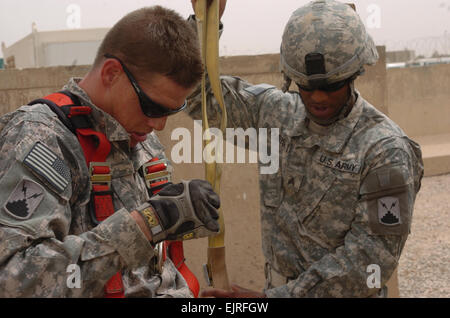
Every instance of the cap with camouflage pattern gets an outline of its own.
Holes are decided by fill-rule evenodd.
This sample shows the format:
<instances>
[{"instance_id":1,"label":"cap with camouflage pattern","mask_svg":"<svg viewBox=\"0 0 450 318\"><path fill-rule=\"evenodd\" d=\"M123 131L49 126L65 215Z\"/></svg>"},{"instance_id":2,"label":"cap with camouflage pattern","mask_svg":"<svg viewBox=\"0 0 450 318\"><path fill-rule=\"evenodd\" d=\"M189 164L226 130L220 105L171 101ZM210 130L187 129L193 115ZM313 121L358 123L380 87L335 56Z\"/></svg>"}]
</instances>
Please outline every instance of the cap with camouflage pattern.
<instances>
[{"instance_id":1,"label":"cap with camouflage pattern","mask_svg":"<svg viewBox=\"0 0 450 318\"><path fill-rule=\"evenodd\" d=\"M362 73L364 64L374 65L378 59L378 54L375 44L366 29L361 19L351 6L332 0L316 0L300 8L293 13L285 28L282 40L281 51L281 69L287 81L293 81L301 85L307 86L312 81L324 81L329 84L344 80ZM312 53L324 56L321 71L312 72L307 68L306 57Z\"/></svg>"}]
</instances>

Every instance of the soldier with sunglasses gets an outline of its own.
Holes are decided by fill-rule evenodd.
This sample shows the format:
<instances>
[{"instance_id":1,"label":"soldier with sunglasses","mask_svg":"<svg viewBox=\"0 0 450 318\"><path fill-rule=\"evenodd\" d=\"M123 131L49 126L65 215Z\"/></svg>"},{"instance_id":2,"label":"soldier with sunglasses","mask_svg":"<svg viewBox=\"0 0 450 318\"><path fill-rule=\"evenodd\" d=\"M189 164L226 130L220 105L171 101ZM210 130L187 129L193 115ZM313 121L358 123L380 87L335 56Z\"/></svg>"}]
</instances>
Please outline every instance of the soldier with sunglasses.
<instances>
[{"instance_id":1,"label":"soldier with sunglasses","mask_svg":"<svg viewBox=\"0 0 450 318\"><path fill-rule=\"evenodd\" d=\"M395 123L364 99L354 86L354 80L364 72L364 66L377 63L379 53L356 11L346 4L331 0L316 0L294 11L285 28L281 46L281 68L284 78L282 91L268 84L253 85L236 77L222 76L221 81L228 113L228 127L280 128L280 170L274 174L260 176L262 246L265 259L266 286L263 292L255 292L235 285L231 291L214 289L203 292L204 296L227 297L387 297L386 284L396 269L404 245L410 231L415 197L420 188L423 169L420 147L406 135ZM201 97L195 93L189 100L187 111L193 118L200 119ZM207 112L213 115L219 106L210 97ZM219 127L219 118L212 116L210 126ZM378 278L371 282L372 268L378 269ZM293 82L298 88L298 92L288 91Z\"/></svg>"},{"instance_id":2,"label":"soldier with sunglasses","mask_svg":"<svg viewBox=\"0 0 450 318\"><path fill-rule=\"evenodd\" d=\"M171 167L161 164L164 168L160 184L166 186L156 195L144 177L146 165L156 159L165 160L163 148L154 132L164 129L167 117L185 109L187 96L192 93L201 78L203 71L198 44L195 34L186 21L174 11L156 6L134 11L125 16L108 32L99 49L93 66L84 78L72 78L64 88L64 95L75 104L54 106L46 100L36 101L0 118L0 297L192 297L193 293L178 269L181 264L174 264L169 257L163 258L158 243L167 240L178 240L208 236L219 232L218 217L219 199L208 182L199 179L171 185L169 175ZM86 133L86 129L94 132L87 146L81 143L80 133ZM112 209L112 215L103 220L99 218L98 210ZM105 162L88 162L88 157L98 158L107 149ZM84 122L74 120L80 115L71 110L85 111ZM78 127L75 135L66 121ZM72 107L68 114L60 116L65 107ZM110 284L112 277L119 277ZM86 152L93 148L95 153Z\"/></svg>"}]
</instances>

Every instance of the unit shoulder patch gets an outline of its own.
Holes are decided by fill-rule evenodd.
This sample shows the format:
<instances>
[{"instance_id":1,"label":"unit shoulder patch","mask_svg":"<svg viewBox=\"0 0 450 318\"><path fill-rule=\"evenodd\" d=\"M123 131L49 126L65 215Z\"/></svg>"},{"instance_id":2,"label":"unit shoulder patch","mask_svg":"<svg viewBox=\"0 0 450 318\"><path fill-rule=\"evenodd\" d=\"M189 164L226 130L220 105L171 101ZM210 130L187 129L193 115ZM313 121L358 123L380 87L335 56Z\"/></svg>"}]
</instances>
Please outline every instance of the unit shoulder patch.
<instances>
[{"instance_id":1,"label":"unit shoulder patch","mask_svg":"<svg viewBox=\"0 0 450 318\"><path fill-rule=\"evenodd\" d=\"M401 224L400 207L400 203L399 198L395 197L383 197L378 199L378 219L381 224L388 226L393 226Z\"/></svg>"},{"instance_id":2,"label":"unit shoulder patch","mask_svg":"<svg viewBox=\"0 0 450 318\"><path fill-rule=\"evenodd\" d=\"M259 85L250 86L244 89L246 91L250 93L255 96L257 96L266 91L269 89L276 88L275 86L268 84L257 84Z\"/></svg>"},{"instance_id":3,"label":"unit shoulder patch","mask_svg":"<svg viewBox=\"0 0 450 318\"><path fill-rule=\"evenodd\" d=\"M372 199L367 201L367 204L369 216L369 222L371 233L377 235L404 235L409 233L411 220L407 200L407 193L405 192L393 195L389 195Z\"/></svg>"},{"instance_id":4,"label":"unit shoulder patch","mask_svg":"<svg viewBox=\"0 0 450 318\"><path fill-rule=\"evenodd\" d=\"M13 191L10 195L4 206L5 211L11 216L17 219L23 220L27 220L32 216L34 212L41 202L44 196L44 189L38 184L30 180L23 179L23 180L19 182Z\"/></svg>"},{"instance_id":5,"label":"unit shoulder patch","mask_svg":"<svg viewBox=\"0 0 450 318\"><path fill-rule=\"evenodd\" d=\"M70 170L63 160L62 160L50 149L41 142L37 142L23 160L23 164L42 177L48 182L60 193L64 192L71 181L71 175Z\"/></svg>"}]
</instances>

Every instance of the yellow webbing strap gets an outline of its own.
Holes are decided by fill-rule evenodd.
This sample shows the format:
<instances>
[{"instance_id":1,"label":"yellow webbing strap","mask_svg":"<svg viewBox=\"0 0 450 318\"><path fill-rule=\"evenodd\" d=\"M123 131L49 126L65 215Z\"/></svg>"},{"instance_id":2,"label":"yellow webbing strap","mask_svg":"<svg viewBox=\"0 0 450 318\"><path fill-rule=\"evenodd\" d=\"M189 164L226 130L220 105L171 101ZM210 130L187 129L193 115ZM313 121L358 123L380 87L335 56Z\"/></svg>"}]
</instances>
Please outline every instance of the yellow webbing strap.
<instances>
[{"instance_id":1,"label":"yellow webbing strap","mask_svg":"<svg viewBox=\"0 0 450 318\"><path fill-rule=\"evenodd\" d=\"M206 67L206 71L203 75L202 82L202 110L203 130L206 140L211 140L211 136L208 130L209 128L207 111L206 88L206 72L208 75L211 87L215 97L219 104L222 114L220 129L225 132L227 121L227 115L220 81L219 60L219 4L220 0L212 0L210 5L207 7L207 0L197 0L195 10L198 30L198 34L201 45L203 63ZM219 222L221 230L219 234L208 239L208 259L206 267L208 283L216 288L230 290L225 261L225 225L222 210L219 208ZM220 190L221 168L213 158L205 158L205 176L207 181L211 183L215 192L220 195ZM205 151L206 155L211 157L210 151ZM215 153L216 158L223 154ZM205 142L204 147L209 143Z\"/></svg>"}]
</instances>

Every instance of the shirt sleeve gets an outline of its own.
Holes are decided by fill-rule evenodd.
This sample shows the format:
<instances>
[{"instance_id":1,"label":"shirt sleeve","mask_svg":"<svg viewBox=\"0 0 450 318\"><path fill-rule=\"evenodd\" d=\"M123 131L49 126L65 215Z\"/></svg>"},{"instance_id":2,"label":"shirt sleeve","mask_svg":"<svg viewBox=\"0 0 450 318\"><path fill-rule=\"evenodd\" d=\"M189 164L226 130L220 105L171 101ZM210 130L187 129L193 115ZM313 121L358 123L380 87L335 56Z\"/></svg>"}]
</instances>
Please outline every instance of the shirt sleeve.
<instances>
[{"instance_id":1,"label":"shirt sleeve","mask_svg":"<svg viewBox=\"0 0 450 318\"><path fill-rule=\"evenodd\" d=\"M386 149L387 142L377 146L367 158L367 171L360 187L358 200L355 210L355 217L350 229L346 235L343 244L313 264L297 278L277 288L266 290L267 297L369 297L379 292L390 278L398 264L399 259L406 240L410 231L415 198L423 172L422 165L417 165L414 161L421 162L421 158L416 158L406 145L395 148Z\"/></svg>"},{"instance_id":2,"label":"shirt sleeve","mask_svg":"<svg viewBox=\"0 0 450 318\"><path fill-rule=\"evenodd\" d=\"M270 106L276 105L271 96L276 92L283 94L274 88L275 86L264 84L254 85L238 77L226 76L221 76L222 89L227 113L227 128L241 128L245 130L249 128L258 128L263 127L266 117L266 111L270 111ZM207 80L206 90L207 100L207 110L209 125L211 127L219 127L222 114L218 103L214 97L209 81ZM202 120L202 109L201 87L198 87L196 91L188 98L188 106L186 111L194 120ZM273 114L268 117L273 117Z\"/></svg>"},{"instance_id":3,"label":"shirt sleeve","mask_svg":"<svg viewBox=\"0 0 450 318\"><path fill-rule=\"evenodd\" d=\"M71 202L77 182L75 160L68 147L62 141L51 125L44 124L38 120L22 121L16 117L16 124L3 130L0 135L0 169L0 278L0 297L102 297L105 283L117 272L125 268L135 268L148 263L153 254L151 246L128 211L121 209L92 230L78 235L71 235L70 228L74 204L84 204L79 202Z\"/></svg>"}]
</instances>

